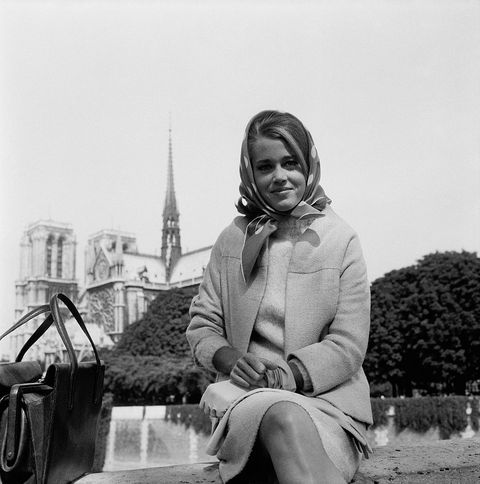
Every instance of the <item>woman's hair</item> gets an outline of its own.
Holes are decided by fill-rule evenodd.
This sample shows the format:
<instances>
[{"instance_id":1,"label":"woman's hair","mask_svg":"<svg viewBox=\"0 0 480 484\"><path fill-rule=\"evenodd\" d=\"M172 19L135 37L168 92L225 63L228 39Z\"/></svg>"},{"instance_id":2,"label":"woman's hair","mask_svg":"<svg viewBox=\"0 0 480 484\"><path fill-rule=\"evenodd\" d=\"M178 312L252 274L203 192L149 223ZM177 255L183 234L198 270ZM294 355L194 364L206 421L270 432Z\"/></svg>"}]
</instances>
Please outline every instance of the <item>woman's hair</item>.
<instances>
[{"instance_id":1,"label":"woman's hair","mask_svg":"<svg viewBox=\"0 0 480 484\"><path fill-rule=\"evenodd\" d=\"M281 139L290 146L289 140L285 139L283 132L287 132L294 140L300 149L305 160L308 160L308 138L306 130L304 126L300 120L290 113L269 110L267 111L262 111L252 118L247 136L247 143L249 156L251 156L253 143L260 137L264 137L274 139Z\"/></svg>"}]
</instances>

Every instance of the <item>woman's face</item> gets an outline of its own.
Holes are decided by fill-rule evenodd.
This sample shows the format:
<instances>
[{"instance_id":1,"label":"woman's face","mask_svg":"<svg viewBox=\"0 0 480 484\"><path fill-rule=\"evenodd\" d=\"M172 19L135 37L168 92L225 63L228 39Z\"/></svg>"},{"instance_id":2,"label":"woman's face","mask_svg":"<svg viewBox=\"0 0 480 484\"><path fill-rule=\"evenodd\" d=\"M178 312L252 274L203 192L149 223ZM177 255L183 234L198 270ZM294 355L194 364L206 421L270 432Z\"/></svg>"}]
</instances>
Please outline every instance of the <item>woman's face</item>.
<instances>
[{"instance_id":1,"label":"woman's face","mask_svg":"<svg viewBox=\"0 0 480 484\"><path fill-rule=\"evenodd\" d=\"M277 211L283 212L291 210L301 201L305 191L306 185L306 180L299 163L294 156L287 148L282 140L269 138L261 136L256 139L252 144L251 153L251 161L256 185L262 197L267 204Z\"/></svg>"}]
</instances>

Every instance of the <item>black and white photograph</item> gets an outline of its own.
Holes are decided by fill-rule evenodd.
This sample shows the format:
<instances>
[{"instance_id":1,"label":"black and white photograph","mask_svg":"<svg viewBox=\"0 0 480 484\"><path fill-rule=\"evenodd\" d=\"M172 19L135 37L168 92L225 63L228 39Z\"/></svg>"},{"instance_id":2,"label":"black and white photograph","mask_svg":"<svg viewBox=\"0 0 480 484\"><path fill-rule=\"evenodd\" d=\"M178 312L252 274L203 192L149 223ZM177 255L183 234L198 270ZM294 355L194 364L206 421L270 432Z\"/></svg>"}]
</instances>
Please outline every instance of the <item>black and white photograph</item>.
<instances>
[{"instance_id":1,"label":"black and white photograph","mask_svg":"<svg viewBox=\"0 0 480 484\"><path fill-rule=\"evenodd\" d=\"M229 484L480 483L480 2L476 0L0 0L0 482L5 484L222 483Z\"/></svg>"}]
</instances>

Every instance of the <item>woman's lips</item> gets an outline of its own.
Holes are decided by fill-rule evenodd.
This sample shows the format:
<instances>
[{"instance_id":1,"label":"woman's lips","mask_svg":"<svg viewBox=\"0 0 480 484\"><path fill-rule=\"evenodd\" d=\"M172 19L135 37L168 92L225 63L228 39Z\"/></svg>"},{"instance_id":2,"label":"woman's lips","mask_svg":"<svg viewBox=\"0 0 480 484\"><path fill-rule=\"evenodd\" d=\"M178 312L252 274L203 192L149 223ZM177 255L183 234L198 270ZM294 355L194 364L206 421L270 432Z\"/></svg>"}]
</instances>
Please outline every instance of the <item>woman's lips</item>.
<instances>
[{"instance_id":1,"label":"woman's lips","mask_svg":"<svg viewBox=\"0 0 480 484\"><path fill-rule=\"evenodd\" d=\"M291 188L282 188L280 189L276 189L271 191L271 193L277 194L286 192L292 190Z\"/></svg>"}]
</instances>

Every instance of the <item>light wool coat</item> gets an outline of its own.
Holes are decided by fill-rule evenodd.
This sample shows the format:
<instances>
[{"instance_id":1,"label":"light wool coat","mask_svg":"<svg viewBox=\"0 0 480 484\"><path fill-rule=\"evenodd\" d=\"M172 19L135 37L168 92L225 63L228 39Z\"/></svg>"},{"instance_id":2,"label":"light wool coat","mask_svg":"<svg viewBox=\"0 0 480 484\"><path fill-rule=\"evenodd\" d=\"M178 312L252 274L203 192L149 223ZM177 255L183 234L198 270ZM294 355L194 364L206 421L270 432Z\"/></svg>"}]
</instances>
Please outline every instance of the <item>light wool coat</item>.
<instances>
[{"instance_id":1,"label":"light wool coat","mask_svg":"<svg viewBox=\"0 0 480 484\"><path fill-rule=\"evenodd\" d=\"M316 398L328 401L346 414L361 422L372 424L369 388L362 366L367 347L370 321L370 293L365 264L357 235L328 205L299 238L294 247L288 270L285 302L284 356L286 360L294 358L300 361L312 381L313 389L303 394L310 396L313 406ZM190 309L191 321L186 334L197 364L215 372L211 359L219 348L229 345L243 352L247 351L255 321L266 287L267 265L258 264L248 284L243 281L240 263L241 251L248 219L238 216L220 235L213 248L198 295L194 298Z\"/></svg>"}]
</instances>

